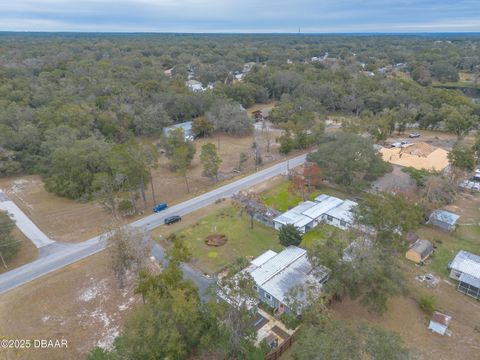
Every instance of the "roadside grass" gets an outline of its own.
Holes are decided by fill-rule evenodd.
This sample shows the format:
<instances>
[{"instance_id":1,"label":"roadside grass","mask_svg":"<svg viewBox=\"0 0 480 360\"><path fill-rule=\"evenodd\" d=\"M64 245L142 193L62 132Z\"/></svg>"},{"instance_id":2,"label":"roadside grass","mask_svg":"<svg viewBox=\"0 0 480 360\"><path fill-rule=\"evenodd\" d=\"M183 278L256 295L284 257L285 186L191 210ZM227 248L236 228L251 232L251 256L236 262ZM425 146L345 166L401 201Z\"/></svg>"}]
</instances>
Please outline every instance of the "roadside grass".
<instances>
[{"instance_id":1,"label":"roadside grass","mask_svg":"<svg viewBox=\"0 0 480 360\"><path fill-rule=\"evenodd\" d=\"M201 271L210 275L216 273L235 261L238 257L255 257L270 249L275 251L283 248L278 241L278 236L275 230L255 221L253 229L250 229L250 217L246 214L240 215L240 210L231 205L230 207L219 209L202 218L190 226L173 233L184 241L192 253L192 264ZM227 242L223 246L215 247L206 245L205 242L206 237L212 234L224 234L227 238ZM168 248L172 244L167 240L167 236L164 236L155 238L163 245Z\"/></svg>"},{"instance_id":2,"label":"roadside grass","mask_svg":"<svg viewBox=\"0 0 480 360\"><path fill-rule=\"evenodd\" d=\"M300 203L303 199L301 195L291 192L290 189L291 181L284 181L262 193L261 198L266 205L279 211L284 212ZM332 196L338 197L343 199L348 198L347 194L339 190L323 185L322 185L308 195L308 200L313 200L321 194L326 194Z\"/></svg>"},{"instance_id":3,"label":"roadside grass","mask_svg":"<svg viewBox=\"0 0 480 360\"><path fill-rule=\"evenodd\" d=\"M427 266L435 272L447 276L449 273L447 267L449 262L453 259L459 250L465 250L476 254L480 254L480 226L472 225L462 225L457 228L455 232L451 233L444 232L428 226L423 227L417 231L418 235L422 238L435 241L437 247L436 252L432 258L431 263Z\"/></svg>"},{"instance_id":4,"label":"roadside grass","mask_svg":"<svg viewBox=\"0 0 480 360\"><path fill-rule=\"evenodd\" d=\"M295 206L302 201L302 197L300 195L292 193L289 188L290 188L291 181L285 181L265 192L261 197L264 203L268 206L274 208L279 211L284 212L291 208Z\"/></svg>"}]
</instances>

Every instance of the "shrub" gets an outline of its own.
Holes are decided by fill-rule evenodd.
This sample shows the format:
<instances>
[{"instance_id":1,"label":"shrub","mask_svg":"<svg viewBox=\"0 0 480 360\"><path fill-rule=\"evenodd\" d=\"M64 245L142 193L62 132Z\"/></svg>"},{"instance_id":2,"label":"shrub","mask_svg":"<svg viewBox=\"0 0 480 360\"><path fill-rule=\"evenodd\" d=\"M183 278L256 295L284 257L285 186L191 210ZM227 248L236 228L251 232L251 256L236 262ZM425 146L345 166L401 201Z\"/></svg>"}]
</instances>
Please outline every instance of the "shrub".
<instances>
[{"instance_id":1,"label":"shrub","mask_svg":"<svg viewBox=\"0 0 480 360\"><path fill-rule=\"evenodd\" d=\"M301 243L302 239L302 235L298 228L291 224L286 224L288 225L283 225L280 229L278 235L280 243L285 246L293 245L297 246Z\"/></svg>"},{"instance_id":2,"label":"shrub","mask_svg":"<svg viewBox=\"0 0 480 360\"><path fill-rule=\"evenodd\" d=\"M434 296L432 295L423 295L419 298L418 303L419 307L428 315L432 315L436 308L436 300Z\"/></svg>"}]
</instances>

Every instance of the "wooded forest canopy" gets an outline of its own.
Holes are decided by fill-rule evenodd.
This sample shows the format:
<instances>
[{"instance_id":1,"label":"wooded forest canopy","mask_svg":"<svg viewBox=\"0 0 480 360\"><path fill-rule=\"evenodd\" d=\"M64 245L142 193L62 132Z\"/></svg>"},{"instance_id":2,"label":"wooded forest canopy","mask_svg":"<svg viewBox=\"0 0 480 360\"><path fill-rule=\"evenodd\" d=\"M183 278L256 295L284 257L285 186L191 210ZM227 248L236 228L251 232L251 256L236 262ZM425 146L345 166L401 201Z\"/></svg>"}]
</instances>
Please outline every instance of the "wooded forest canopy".
<instances>
[{"instance_id":1,"label":"wooded forest canopy","mask_svg":"<svg viewBox=\"0 0 480 360\"><path fill-rule=\"evenodd\" d=\"M456 82L462 70L478 77L480 60L480 35L352 36L324 35L207 35L173 34L34 34L1 33L0 40L0 176L20 173L41 173L50 191L72 198L91 197L98 174L114 174L112 167L116 166L110 155L135 136L159 136L165 126L206 115L231 113L221 110L238 103L245 107L274 100L280 101L270 116L273 123L287 130L289 136L283 138L282 153L294 148L304 148L316 140L306 136L315 137L318 120L330 114L345 114L359 119L348 125L352 130L359 127L381 140L394 129L414 122L425 128L445 127L461 136L478 125L479 107L461 92L431 87L432 82ZM185 83L190 77L199 80L203 86L212 85L212 90L190 92ZM234 81L235 75L242 74L246 63L255 63L241 82ZM387 76L382 69L397 66L403 70L394 76ZM89 173L79 184L77 174ZM217 126L216 130L231 133L231 129Z\"/></svg>"}]
</instances>

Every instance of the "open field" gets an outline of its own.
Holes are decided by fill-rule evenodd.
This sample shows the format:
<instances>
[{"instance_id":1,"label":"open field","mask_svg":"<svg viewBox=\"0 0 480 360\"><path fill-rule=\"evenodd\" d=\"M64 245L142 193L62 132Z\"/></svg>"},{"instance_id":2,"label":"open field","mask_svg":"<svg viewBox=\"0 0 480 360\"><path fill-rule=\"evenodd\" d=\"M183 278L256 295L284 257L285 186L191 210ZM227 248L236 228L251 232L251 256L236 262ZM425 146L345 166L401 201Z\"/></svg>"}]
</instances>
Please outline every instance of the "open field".
<instances>
[{"instance_id":1,"label":"open field","mask_svg":"<svg viewBox=\"0 0 480 360\"><path fill-rule=\"evenodd\" d=\"M13 236L16 240L20 242L20 247L18 252L14 258L7 262L8 269L5 269L0 259L0 273L11 270L15 268L30 262L36 259L38 255L38 250L28 238L16 227L15 227L13 231Z\"/></svg>"},{"instance_id":2,"label":"open field","mask_svg":"<svg viewBox=\"0 0 480 360\"><path fill-rule=\"evenodd\" d=\"M19 178L10 178L0 179L0 188L4 190L8 195L39 228L53 240L65 242L77 242L86 240L103 232L105 226L111 223L113 219L111 215L107 213L101 205L93 202L83 203L59 197L45 190L41 178L36 175L32 175Z\"/></svg>"},{"instance_id":3,"label":"open field","mask_svg":"<svg viewBox=\"0 0 480 360\"><path fill-rule=\"evenodd\" d=\"M222 206L194 223L175 232L175 235L183 239L192 252L192 264L197 268L203 272L211 275L219 271L240 257L256 257L268 249L279 250L283 247L279 244L276 231L261 224L255 221L253 229L250 229L250 218L246 213L240 216L241 210L236 208L227 200L228 206ZM205 244L206 237L213 234L221 234L227 236L227 243L218 247L209 246ZM153 234L162 245L167 247L171 245L166 238L168 234L155 232Z\"/></svg>"},{"instance_id":4,"label":"open field","mask_svg":"<svg viewBox=\"0 0 480 360\"><path fill-rule=\"evenodd\" d=\"M26 339L67 339L69 349L31 350L22 350L17 357L8 352L7 359L47 359L51 360L82 359L96 345L108 347L119 332L126 317L133 305L142 300L132 292L133 280L129 279L129 285L123 290L119 290L108 264L106 253L100 253L0 296L0 337Z\"/></svg>"},{"instance_id":5,"label":"open field","mask_svg":"<svg viewBox=\"0 0 480 360\"><path fill-rule=\"evenodd\" d=\"M424 274L425 269L417 267L409 263L405 268L405 274L409 288L409 295L405 297L396 297L388 301L388 310L382 317L370 313L357 301L347 299L332 305L334 318L350 321L363 321L383 327L388 330L398 332L407 346L421 355L423 359L439 359L443 360L458 359L477 359L480 348L480 304L471 298L456 291L454 286L448 282L443 281L435 288L428 288L415 279L415 275ZM437 309L452 316L450 327L453 336L440 336L427 330L429 317L421 311L416 301L423 294L434 295L437 303Z\"/></svg>"}]
</instances>

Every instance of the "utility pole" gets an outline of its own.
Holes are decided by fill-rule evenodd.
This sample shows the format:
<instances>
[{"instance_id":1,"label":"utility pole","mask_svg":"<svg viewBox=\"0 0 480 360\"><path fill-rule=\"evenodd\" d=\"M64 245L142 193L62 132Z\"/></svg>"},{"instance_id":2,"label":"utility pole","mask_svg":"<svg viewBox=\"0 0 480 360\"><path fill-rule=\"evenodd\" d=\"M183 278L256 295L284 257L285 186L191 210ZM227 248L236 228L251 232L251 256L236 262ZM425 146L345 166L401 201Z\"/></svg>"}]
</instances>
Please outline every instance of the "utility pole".
<instances>
[{"instance_id":1,"label":"utility pole","mask_svg":"<svg viewBox=\"0 0 480 360\"><path fill-rule=\"evenodd\" d=\"M8 270L8 266L7 266L1 253L0 254L0 259L1 259L4 266L6 270Z\"/></svg>"}]
</instances>

